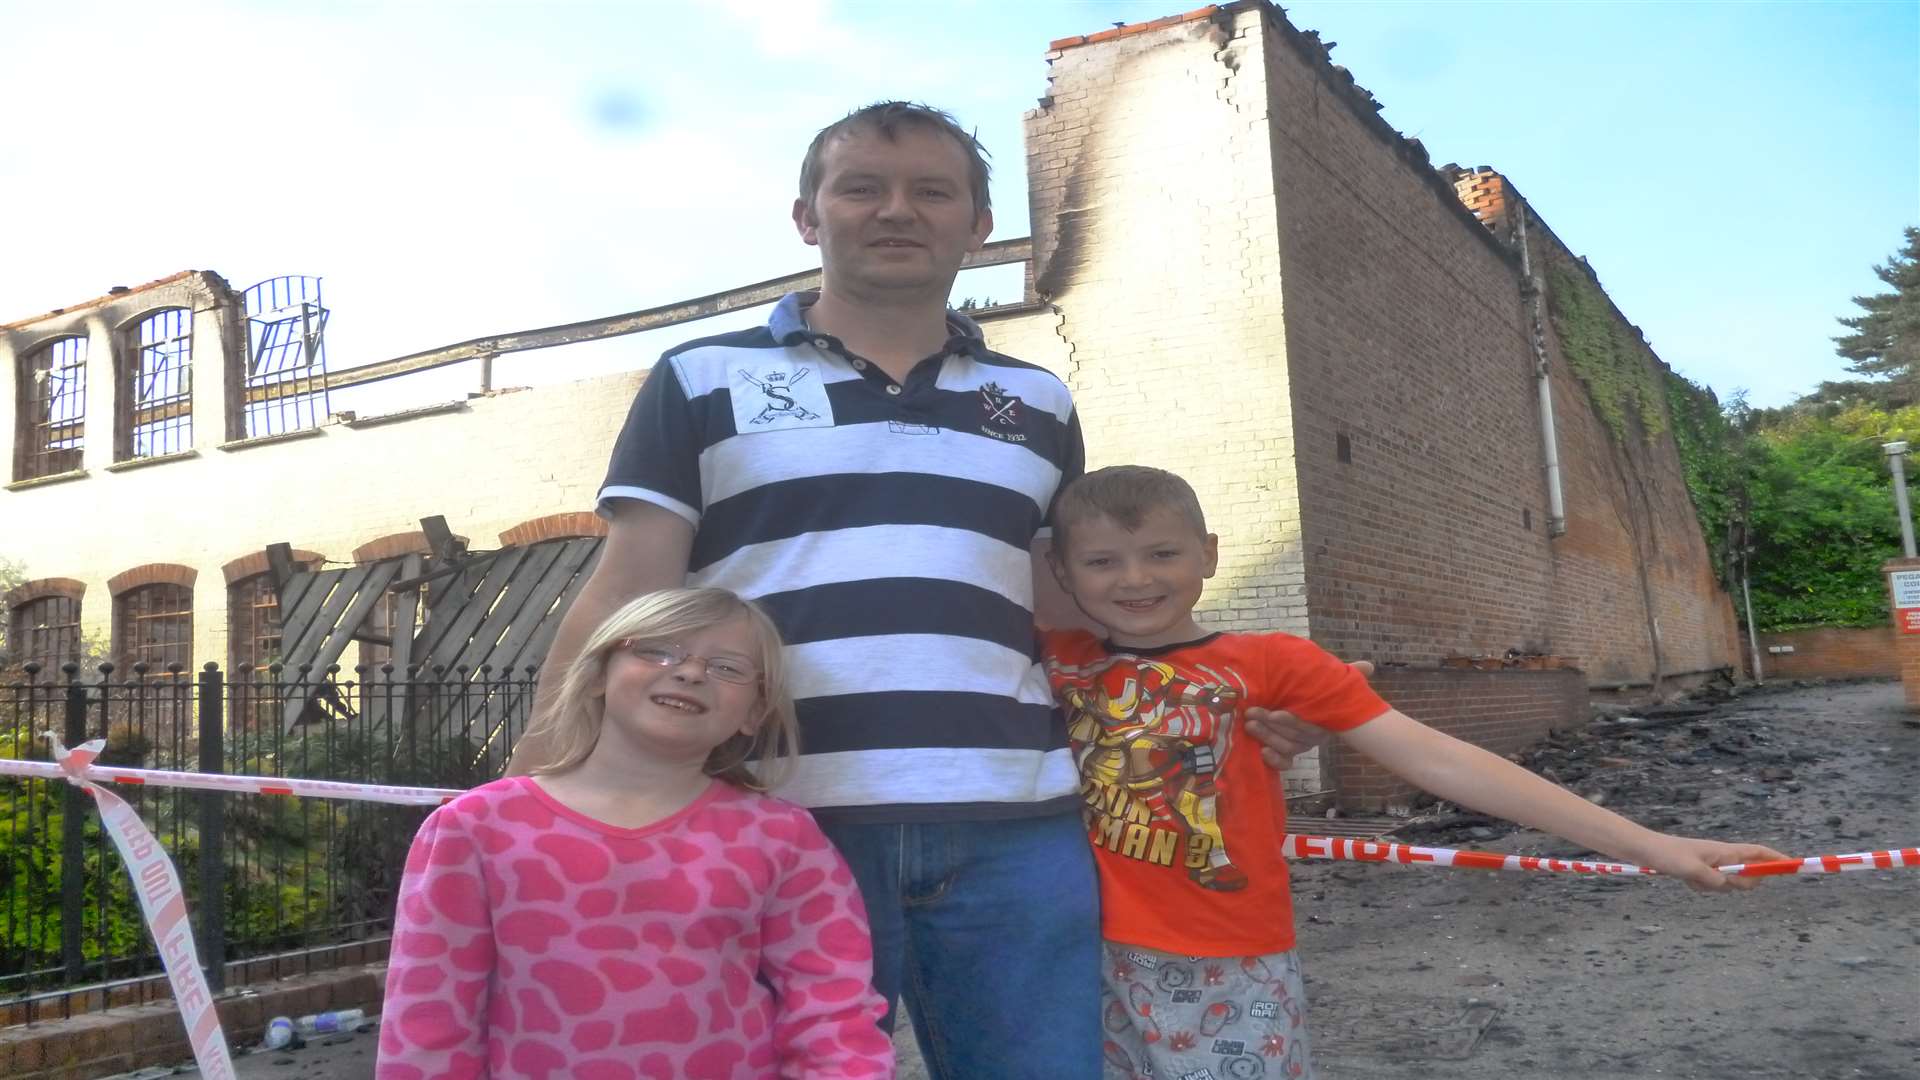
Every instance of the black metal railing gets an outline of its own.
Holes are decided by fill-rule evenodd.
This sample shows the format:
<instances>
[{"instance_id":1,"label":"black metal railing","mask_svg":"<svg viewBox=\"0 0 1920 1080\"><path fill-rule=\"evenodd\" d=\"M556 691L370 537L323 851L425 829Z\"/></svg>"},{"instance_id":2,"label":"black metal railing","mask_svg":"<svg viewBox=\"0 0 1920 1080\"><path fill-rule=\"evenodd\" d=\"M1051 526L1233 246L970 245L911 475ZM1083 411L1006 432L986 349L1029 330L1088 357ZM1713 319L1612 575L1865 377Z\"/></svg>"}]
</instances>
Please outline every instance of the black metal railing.
<instances>
[{"instance_id":1,"label":"black metal railing","mask_svg":"<svg viewBox=\"0 0 1920 1080\"><path fill-rule=\"evenodd\" d=\"M127 675L104 663L84 677L72 664L51 676L28 664L17 681L0 682L0 758L50 760L43 732L55 732L69 746L104 737L101 765L448 788L468 788L500 775L510 744L527 725L535 671L358 669L345 681L338 672L241 667L230 678L211 663L199 672L134 668ZM249 975L274 977L327 966L330 948L385 939L408 844L428 807L114 784L175 861L184 885L201 961L215 990L222 988L230 963L250 962ZM87 794L63 782L0 776L0 1015L0 1023L69 1015L78 996L134 1002L166 996L165 980L127 874Z\"/></svg>"}]
</instances>

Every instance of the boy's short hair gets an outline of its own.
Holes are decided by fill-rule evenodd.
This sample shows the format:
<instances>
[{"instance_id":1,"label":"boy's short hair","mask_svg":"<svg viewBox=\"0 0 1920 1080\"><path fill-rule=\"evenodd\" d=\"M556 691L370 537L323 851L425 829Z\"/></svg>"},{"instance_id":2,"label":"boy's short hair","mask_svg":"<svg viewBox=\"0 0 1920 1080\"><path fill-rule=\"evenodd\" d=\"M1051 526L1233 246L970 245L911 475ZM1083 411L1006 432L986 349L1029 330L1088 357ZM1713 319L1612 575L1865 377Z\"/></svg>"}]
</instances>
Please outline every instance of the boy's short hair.
<instances>
[{"instance_id":1,"label":"boy's short hair","mask_svg":"<svg viewBox=\"0 0 1920 1080\"><path fill-rule=\"evenodd\" d=\"M1204 513L1194 489L1180 476L1162 469L1136 465L1120 465L1095 470L1071 481L1057 496L1053 510L1053 542L1056 551L1066 550L1072 525L1103 515L1126 529L1135 531L1154 510L1171 509L1184 517L1201 536L1207 533Z\"/></svg>"},{"instance_id":2,"label":"boy's short hair","mask_svg":"<svg viewBox=\"0 0 1920 1080\"><path fill-rule=\"evenodd\" d=\"M892 142L902 128L920 128L946 135L958 143L968 158L970 183L976 216L990 209L989 183L991 168L987 161L988 154L975 135L963 128L950 113L923 104L899 101L882 101L858 109L820 131L810 145L803 160L799 182L799 198L809 207L813 206L823 177L825 149L832 140L860 130L873 130Z\"/></svg>"}]
</instances>

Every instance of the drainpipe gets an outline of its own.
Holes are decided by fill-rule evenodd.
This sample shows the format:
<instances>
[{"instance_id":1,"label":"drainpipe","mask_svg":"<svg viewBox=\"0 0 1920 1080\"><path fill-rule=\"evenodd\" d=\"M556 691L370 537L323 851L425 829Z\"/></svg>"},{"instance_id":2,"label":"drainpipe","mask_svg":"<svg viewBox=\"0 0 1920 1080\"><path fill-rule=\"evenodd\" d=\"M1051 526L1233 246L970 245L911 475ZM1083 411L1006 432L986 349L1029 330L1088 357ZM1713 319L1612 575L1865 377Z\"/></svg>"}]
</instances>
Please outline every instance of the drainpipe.
<instances>
[{"instance_id":1,"label":"drainpipe","mask_svg":"<svg viewBox=\"0 0 1920 1080\"><path fill-rule=\"evenodd\" d=\"M1523 293L1528 298L1532 323L1531 341L1536 361L1536 377L1544 452L1544 467L1548 491L1547 535L1554 538L1566 532L1566 520L1548 361L1544 337L1543 286L1532 276L1526 226L1529 210L1524 202L1516 200L1515 217L1524 278Z\"/></svg>"}]
</instances>

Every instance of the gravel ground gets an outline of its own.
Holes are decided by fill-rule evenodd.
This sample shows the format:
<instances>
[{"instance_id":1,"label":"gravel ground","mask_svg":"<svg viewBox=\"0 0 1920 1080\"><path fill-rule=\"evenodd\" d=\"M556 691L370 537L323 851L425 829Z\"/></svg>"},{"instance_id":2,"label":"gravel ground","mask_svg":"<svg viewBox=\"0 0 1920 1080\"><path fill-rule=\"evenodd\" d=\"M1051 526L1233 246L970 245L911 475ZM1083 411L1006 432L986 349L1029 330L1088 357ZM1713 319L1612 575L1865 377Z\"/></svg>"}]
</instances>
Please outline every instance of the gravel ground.
<instances>
[{"instance_id":1,"label":"gravel ground","mask_svg":"<svg viewBox=\"0 0 1920 1080\"><path fill-rule=\"evenodd\" d=\"M1305 862L1296 864L1296 905L1321 1080L1498 1080L1671 1078L1675 1080L1913 1080L1920 1075L1920 869L1774 879L1750 894L1702 897L1668 881ZM1638 722L1598 722L1585 733L1555 740L1526 755L1524 763L1642 822L1671 831L1766 843L1796 856L1920 846L1920 732L1904 710L1898 682L1784 686L1718 701L1709 711L1651 711ZM1567 856L1583 853L1551 837L1443 809L1393 837L1421 844ZM370 1078L375 1036L363 1034L293 1052L251 1054L237 1060L239 1077ZM905 1080L927 1076L904 1030L900 1073Z\"/></svg>"},{"instance_id":2,"label":"gravel ground","mask_svg":"<svg viewBox=\"0 0 1920 1080\"><path fill-rule=\"evenodd\" d=\"M1920 1071L1920 869L1772 879L1746 894L1704 896L1670 881L1297 863L1296 900L1323 1080L1469 1077L1490 1080L1548 1077L1797 1078L1913 1079ZM1691 835L1761 842L1798 857L1920 845L1920 731L1908 719L1898 682L1793 687L1743 695L1702 716L1653 716L1647 724L1606 724L1535 750L1526 763L1646 824ZM1571 856L1579 851L1543 834L1459 819L1413 842Z\"/></svg>"}]
</instances>

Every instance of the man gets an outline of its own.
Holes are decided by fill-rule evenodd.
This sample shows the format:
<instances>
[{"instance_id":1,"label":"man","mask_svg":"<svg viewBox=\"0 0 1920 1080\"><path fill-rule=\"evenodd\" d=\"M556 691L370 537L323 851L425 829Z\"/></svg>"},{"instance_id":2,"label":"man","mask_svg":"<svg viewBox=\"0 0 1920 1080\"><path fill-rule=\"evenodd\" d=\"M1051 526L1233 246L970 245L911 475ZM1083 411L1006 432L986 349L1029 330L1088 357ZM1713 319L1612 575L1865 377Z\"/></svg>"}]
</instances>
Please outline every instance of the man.
<instances>
[{"instance_id":1,"label":"man","mask_svg":"<svg viewBox=\"0 0 1920 1080\"><path fill-rule=\"evenodd\" d=\"M792 217L803 241L821 250L822 289L784 298L763 328L693 341L667 352L643 385L616 446L597 506L610 525L600 562L561 622L541 676L545 690L600 622L632 596L683 583L728 587L762 602L788 641L804 751L796 777L778 793L808 806L854 868L873 924L876 986L892 1005L904 994L927 1065L937 1078L1097 1077L1101 1071L1096 887L1066 735L1034 652L1033 617L1061 626L1080 618L1045 568L1046 514L1057 487L1083 470L1081 432L1067 388L1045 370L987 350L975 325L945 307L960 264L992 231L987 164L981 145L943 111L887 101L859 110L819 133L805 156ZM523 738L510 771L526 772L542 750Z\"/></svg>"},{"instance_id":2,"label":"man","mask_svg":"<svg viewBox=\"0 0 1920 1080\"><path fill-rule=\"evenodd\" d=\"M855 870L874 926L876 986L891 1004L904 993L928 1067L939 1077L1098 1077L1100 1070L1096 889L1065 732L1033 650L1035 580L1058 592L1034 560L1054 490L1084 467L1080 430L1067 389L1045 370L987 350L977 327L945 307L961 261L990 234L989 171L981 146L945 112L889 101L862 109L822 131L807 152L792 217L803 241L821 249L822 289L784 298L763 328L690 342L667 353L645 382L616 446L598 505L610 526L600 563L560 624L542 676L550 682L599 622L630 597L685 582L730 588L763 603L789 642L805 756L781 795L809 806ZM513 765L523 772L540 752L522 740Z\"/></svg>"}]
</instances>

